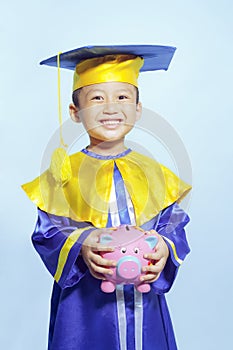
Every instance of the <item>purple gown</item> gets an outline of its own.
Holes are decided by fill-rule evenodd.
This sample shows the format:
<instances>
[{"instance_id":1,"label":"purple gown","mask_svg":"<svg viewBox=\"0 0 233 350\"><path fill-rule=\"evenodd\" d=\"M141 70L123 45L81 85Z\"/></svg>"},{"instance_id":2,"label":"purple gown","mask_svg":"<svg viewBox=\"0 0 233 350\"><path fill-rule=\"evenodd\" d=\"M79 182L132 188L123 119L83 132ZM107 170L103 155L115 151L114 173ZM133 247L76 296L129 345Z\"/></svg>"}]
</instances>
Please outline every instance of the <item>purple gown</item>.
<instances>
[{"instance_id":1,"label":"purple gown","mask_svg":"<svg viewBox=\"0 0 233 350\"><path fill-rule=\"evenodd\" d=\"M54 282L51 304L51 312L49 333L48 350L79 350L83 349L92 350L177 350L172 324L164 294L169 291L175 279L180 265L177 256L182 261L189 252L189 248L186 238L184 227L189 221L187 214L175 202L173 204L164 209L154 218L142 226L145 230L155 229L168 243L170 254L165 267L158 280L152 284L151 292L141 294L131 285L120 286L115 292L107 294L102 292L100 288L101 281L94 278L90 273L80 254L83 241L94 228L90 228L90 223L78 222L69 218L50 214L38 209L38 220L32 239L34 246L50 273L54 276L56 272L60 252L68 236L78 228L84 228L83 232L70 250L61 275L58 282ZM111 226L110 218L107 226Z\"/></svg>"}]
</instances>

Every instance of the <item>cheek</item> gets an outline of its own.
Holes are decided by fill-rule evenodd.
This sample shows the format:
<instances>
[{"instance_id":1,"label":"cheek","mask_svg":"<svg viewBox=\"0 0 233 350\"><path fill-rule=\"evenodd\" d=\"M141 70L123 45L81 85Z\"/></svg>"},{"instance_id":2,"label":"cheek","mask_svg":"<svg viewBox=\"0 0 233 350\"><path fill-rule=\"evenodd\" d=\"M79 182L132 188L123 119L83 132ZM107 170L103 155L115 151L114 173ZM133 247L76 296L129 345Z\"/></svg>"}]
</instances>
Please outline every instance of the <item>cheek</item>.
<instances>
[{"instance_id":1,"label":"cheek","mask_svg":"<svg viewBox=\"0 0 233 350\"><path fill-rule=\"evenodd\" d=\"M83 124L88 124L88 125L93 123L94 124L98 118L98 116L102 114L102 111L103 107L101 106L94 106L90 107L83 109L79 111L79 116Z\"/></svg>"},{"instance_id":2,"label":"cheek","mask_svg":"<svg viewBox=\"0 0 233 350\"><path fill-rule=\"evenodd\" d=\"M134 127L134 123L130 121L128 122L126 122L122 127L122 131L126 134L130 132L133 128Z\"/></svg>"},{"instance_id":3,"label":"cheek","mask_svg":"<svg viewBox=\"0 0 233 350\"><path fill-rule=\"evenodd\" d=\"M136 109L136 105L134 104L130 104L128 105L127 105L122 108L122 112L125 116L126 117L126 121L130 124L134 125L137 119L137 117L138 113Z\"/></svg>"},{"instance_id":4,"label":"cheek","mask_svg":"<svg viewBox=\"0 0 233 350\"><path fill-rule=\"evenodd\" d=\"M95 120L94 115L90 112L92 111L86 110L82 110L84 111L80 111L79 115L80 119L84 126L84 127L88 126L92 126L91 125L94 121Z\"/></svg>"},{"instance_id":5,"label":"cheek","mask_svg":"<svg viewBox=\"0 0 233 350\"><path fill-rule=\"evenodd\" d=\"M122 111L126 113L127 114L135 114L136 112L136 107L135 103L122 103Z\"/></svg>"}]
</instances>

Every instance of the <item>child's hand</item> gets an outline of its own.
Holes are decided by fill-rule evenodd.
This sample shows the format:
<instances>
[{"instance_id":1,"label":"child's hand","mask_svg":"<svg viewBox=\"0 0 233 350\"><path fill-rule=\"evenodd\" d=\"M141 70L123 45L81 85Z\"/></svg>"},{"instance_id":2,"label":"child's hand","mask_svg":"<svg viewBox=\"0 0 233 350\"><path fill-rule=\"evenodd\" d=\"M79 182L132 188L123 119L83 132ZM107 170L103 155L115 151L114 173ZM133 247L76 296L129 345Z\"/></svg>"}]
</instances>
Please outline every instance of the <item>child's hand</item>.
<instances>
[{"instance_id":1,"label":"child's hand","mask_svg":"<svg viewBox=\"0 0 233 350\"><path fill-rule=\"evenodd\" d=\"M110 252L115 250L111 247L104 246L99 243L99 237L102 233L111 234L112 230L102 228L104 229L97 229L91 232L89 236L84 240L81 251L82 256L92 275L93 276L98 279L105 279L104 274L112 274L110 267L117 266L115 261L105 259L101 257L100 252Z\"/></svg>"},{"instance_id":2,"label":"child's hand","mask_svg":"<svg viewBox=\"0 0 233 350\"><path fill-rule=\"evenodd\" d=\"M144 258L145 258L153 262L152 263L152 264L142 267L142 271L147 273L139 279L144 282L151 283L157 280L165 266L167 259L169 255L169 250L166 243L160 235L158 235L158 243L157 243L155 252L146 254L145 253ZM151 233L155 232L152 229Z\"/></svg>"}]
</instances>

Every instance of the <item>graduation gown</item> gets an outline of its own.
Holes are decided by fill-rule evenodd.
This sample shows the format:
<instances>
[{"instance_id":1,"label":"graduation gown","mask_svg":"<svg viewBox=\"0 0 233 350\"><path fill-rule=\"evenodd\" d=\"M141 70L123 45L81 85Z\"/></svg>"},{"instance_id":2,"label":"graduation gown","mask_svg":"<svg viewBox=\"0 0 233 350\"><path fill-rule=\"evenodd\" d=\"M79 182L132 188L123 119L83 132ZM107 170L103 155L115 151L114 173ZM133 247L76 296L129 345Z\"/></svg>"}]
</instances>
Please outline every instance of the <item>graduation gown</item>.
<instances>
[{"instance_id":1,"label":"graduation gown","mask_svg":"<svg viewBox=\"0 0 233 350\"><path fill-rule=\"evenodd\" d=\"M184 229L189 220L187 215L177 204L189 190L190 186L186 184L169 170L151 159L128 149L118 156L110 157L99 156L85 149L70 157L72 176L68 181L56 181L60 177L53 176L50 169L33 181L23 186L27 194L38 206L38 221L32 237L33 243L47 268L54 278L54 284L51 303L51 311L48 350L75 350L79 349L112 350L177 350L171 321L164 294L171 288L180 265L189 251ZM118 219L120 223L136 224L147 230L154 229L166 240L170 253L166 265L158 280L153 283L150 293L138 293L133 285L117 286L115 293L105 294L100 289L101 281L92 277L80 253L83 241L96 227L112 226ZM125 191L126 214L124 208L116 212L110 212L109 205L112 200L112 188L117 198L123 187Z\"/></svg>"}]
</instances>

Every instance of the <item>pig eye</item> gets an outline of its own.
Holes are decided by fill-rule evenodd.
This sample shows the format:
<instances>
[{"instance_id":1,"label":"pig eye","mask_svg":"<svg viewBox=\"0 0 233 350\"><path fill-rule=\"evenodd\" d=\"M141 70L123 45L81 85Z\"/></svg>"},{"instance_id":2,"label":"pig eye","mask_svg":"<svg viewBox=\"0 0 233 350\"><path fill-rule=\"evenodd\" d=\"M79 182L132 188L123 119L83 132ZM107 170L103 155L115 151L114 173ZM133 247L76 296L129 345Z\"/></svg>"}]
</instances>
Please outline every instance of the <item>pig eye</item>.
<instances>
[{"instance_id":1,"label":"pig eye","mask_svg":"<svg viewBox=\"0 0 233 350\"><path fill-rule=\"evenodd\" d=\"M124 253L122 254L126 253L127 249L124 247L121 248L121 253Z\"/></svg>"},{"instance_id":2,"label":"pig eye","mask_svg":"<svg viewBox=\"0 0 233 350\"><path fill-rule=\"evenodd\" d=\"M134 253L137 253L135 254L139 253L139 248L135 247L134 249Z\"/></svg>"}]
</instances>

